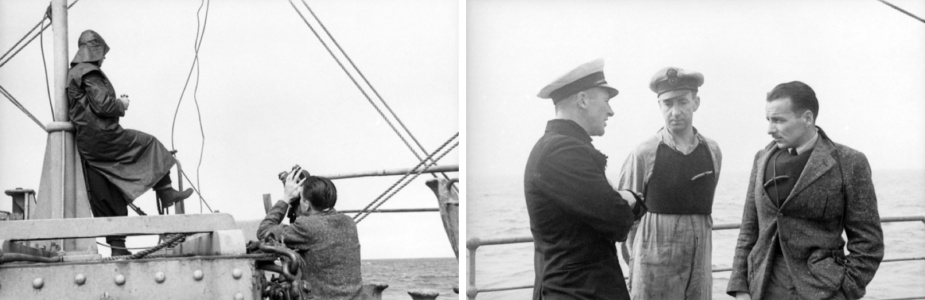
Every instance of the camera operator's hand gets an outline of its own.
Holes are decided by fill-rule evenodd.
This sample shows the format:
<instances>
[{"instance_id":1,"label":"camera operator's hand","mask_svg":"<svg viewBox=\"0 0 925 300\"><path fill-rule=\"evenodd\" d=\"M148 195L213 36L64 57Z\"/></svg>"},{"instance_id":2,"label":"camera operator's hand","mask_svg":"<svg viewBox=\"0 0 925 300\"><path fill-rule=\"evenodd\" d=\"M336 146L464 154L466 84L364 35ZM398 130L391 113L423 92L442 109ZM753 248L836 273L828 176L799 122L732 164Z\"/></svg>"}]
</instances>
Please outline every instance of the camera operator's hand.
<instances>
[{"instance_id":1,"label":"camera operator's hand","mask_svg":"<svg viewBox=\"0 0 925 300\"><path fill-rule=\"evenodd\" d=\"M284 183L284 190L283 194L285 200L291 204L300 200L302 188L302 183L306 178L299 176L302 174L300 166L292 170L285 178Z\"/></svg>"},{"instance_id":2,"label":"camera operator's hand","mask_svg":"<svg viewBox=\"0 0 925 300\"><path fill-rule=\"evenodd\" d=\"M122 104L125 110L127 110L129 106L130 102L128 95L124 94L117 99L122 103Z\"/></svg>"}]
</instances>

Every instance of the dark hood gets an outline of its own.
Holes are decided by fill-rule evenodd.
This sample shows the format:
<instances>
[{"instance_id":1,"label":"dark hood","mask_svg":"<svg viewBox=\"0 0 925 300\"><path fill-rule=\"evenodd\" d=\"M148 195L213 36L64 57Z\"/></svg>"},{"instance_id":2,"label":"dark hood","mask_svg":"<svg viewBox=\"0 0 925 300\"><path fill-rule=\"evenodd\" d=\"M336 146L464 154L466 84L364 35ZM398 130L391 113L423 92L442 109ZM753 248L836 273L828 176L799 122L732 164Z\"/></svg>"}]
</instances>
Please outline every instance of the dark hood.
<instances>
[{"instance_id":1,"label":"dark hood","mask_svg":"<svg viewBox=\"0 0 925 300\"><path fill-rule=\"evenodd\" d=\"M78 50L71 62L71 66L81 63L98 62L105 58L105 54L109 51L109 47L99 34L92 30L87 30L82 32L78 40Z\"/></svg>"}]
</instances>

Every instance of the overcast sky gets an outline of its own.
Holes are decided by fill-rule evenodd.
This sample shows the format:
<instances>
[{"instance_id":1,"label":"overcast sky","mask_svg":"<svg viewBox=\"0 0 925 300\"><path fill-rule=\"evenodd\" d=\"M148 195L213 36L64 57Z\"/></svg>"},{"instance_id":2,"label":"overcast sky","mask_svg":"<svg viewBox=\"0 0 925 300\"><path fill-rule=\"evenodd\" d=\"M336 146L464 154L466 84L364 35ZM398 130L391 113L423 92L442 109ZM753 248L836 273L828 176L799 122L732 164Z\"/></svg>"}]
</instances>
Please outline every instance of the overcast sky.
<instances>
[{"instance_id":1,"label":"overcast sky","mask_svg":"<svg viewBox=\"0 0 925 300\"><path fill-rule=\"evenodd\" d=\"M701 104L692 123L701 133L717 141L723 151L723 172L749 172L755 152L772 141L766 133L765 96L778 83L800 80L813 87L821 104L817 123L835 141L865 152L873 169L925 169L925 34L925 25L875 0L834 1L585 1L580 5L563 1L468 1L467 54L467 84L468 174L469 178L507 174L518 185L529 151L543 132L547 120L555 117L552 102L535 97L539 90L551 81L580 64L601 56L606 58L605 74L609 83L621 91L611 102L615 115L608 122L605 135L594 139L594 145L609 157L608 176L614 181L629 151L664 125L655 94L648 89L650 77L659 69L674 66L703 73L706 81L700 89ZM920 16L925 16L925 1L891 1Z\"/></svg>"},{"instance_id":2,"label":"overcast sky","mask_svg":"<svg viewBox=\"0 0 925 300\"><path fill-rule=\"evenodd\" d=\"M611 102L616 114L608 123L606 134L593 143L610 157L609 175L613 178L629 151L664 124L648 82L655 71L669 65L698 71L706 75L693 125L723 147L724 171L748 172L754 152L767 144L764 95L776 84L801 79L816 90L821 105L818 123L834 140L866 153L874 170L925 168L925 25L874 0L788 1L467 1L465 36L459 36L458 1L368 1L311 1L312 6L361 69L430 151L465 125L467 177L522 174L528 152L553 114L551 102L535 98L540 88L573 67L601 56L607 59L606 76L621 93ZM271 1L213 1L200 57L202 74L198 94L207 139L201 173L203 191L212 206L241 220L262 218L261 193L281 194L275 174L297 162L318 175L413 166L415 159L348 80L285 0ZM178 148L185 167L193 174L201 139L190 91L180 107L174 146L170 141L171 120L193 56L198 1L137 2L82 0L70 11L70 56L76 51L76 40L82 29L95 28L112 48L103 67L119 94L129 94L133 102L121 124L156 135L168 148ZM438 216L432 213L395 216L372 216L359 224L364 258L438 256L451 256ZM2 100L0 116L0 190L22 186L37 190L47 135L8 102ZM0 70L0 83L45 123L51 121L37 40ZM9 0L0 2L0 50L6 50L40 19L46 5L43 1ZM398 178L338 181L341 208L360 208L373 199ZM419 180L383 208L435 206L433 197ZM920 16L925 16L925 3L914 0L891 1ZM135 202L153 213L153 193ZM51 33L46 36L46 57L51 62ZM444 163L460 163L457 150ZM460 52L465 53L466 70L459 69ZM0 197L0 208L9 206L9 199ZM198 211L198 205L190 201L188 211ZM457 85L463 73L466 87Z\"/></svg>"},{"instance_id":3,"label":"overcast sky","mask_svg":"<svg viewBox=\"0 0 925 300\"><path fill-rule=\"evenodd\" d=\"M263 218L262 194L271 192L276 200L283 189L275 174L297 163L315 174L332 174L412 167L418 162L336 64L287 1L222 1L212 1L200 55L201 69L198 97L205 134L205 152L200 172L202 192L213 208L232 214L238 221ZM431 152L459 130L459 65L458 3L454 1L308 1L332 34L425 147ZM192 92L193 80L180 107L173 147L171 143L171 121L193 59L199 1L138 1L80 0L69 12L69 61L76 51L79 34L86 29L97 30L111 48L103 68L119 94L128 94L132 101L121 125L153 134L169 149L177 148L186 172L195 177L201 138ZM363 258L420 257L453 257L438 213L372 215L359 224ZM0 190L22 187L38 190L47 134L4 98L0 106ZM0 83L45 124L51 121L38 39L0 70ZM0 47L4 52L41 19L48 1L0 0ZM338 180L339 209L361 209L399 178ZM436 207L436 200L421 176L381 208ZM135 200L148 214L156 214L153 192ZM45 51L49 65L53 60L51 28L45 34ZM441 164L459 164L459 150L452 151ZM199 213L199 205L187 199L187 212ZM9 197L1 195L0 210L9 210Z\"/></svg>"}]
</instances>

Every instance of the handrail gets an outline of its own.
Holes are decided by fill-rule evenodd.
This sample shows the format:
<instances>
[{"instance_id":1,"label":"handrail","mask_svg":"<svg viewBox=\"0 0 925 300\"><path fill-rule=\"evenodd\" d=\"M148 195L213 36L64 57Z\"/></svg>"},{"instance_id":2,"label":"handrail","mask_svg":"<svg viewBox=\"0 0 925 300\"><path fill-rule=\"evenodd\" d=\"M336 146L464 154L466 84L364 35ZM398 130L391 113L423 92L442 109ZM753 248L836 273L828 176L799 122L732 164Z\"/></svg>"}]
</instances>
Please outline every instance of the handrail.
<instances>
[{"instance_id":1,"label":"handrail","mask_svg":"<svg viewBox=\"0 0 925 300\"><path fill-rule=\"evenodd\" d=\"M480 246L512 244L519 243L527 243L535 241L532 236L520 236L514 237L484 238L474 237L468 238L466 243L467 253L467 288L466 293L468 299L474 300L479 293L484 292L494 292L533 288L533 285L529 285L506 287L500 287L479 289L476 285L476 279L475 275L476 267L476 258L477 250ZM881 217L881 223L912 222L921 222L925 225L925 215L921 216L907 216ZM742 225L739 223L726 223L724 224L714 224L712 231L739 229ZM901 257L897 258L887 258L882 260L882 262L897 262L904 261L925 260L925 257ZM731 267L724 268L713 268L712 273L731 271Z\"/></svg>"},{"instance_id":2,"label":"handrail","mask_svg":"<svg viewBox=\"0 0 925 300\"><path fill-rule=\"evenodd\" d=\"M411 168L401 168L399 169L391 169L372 171L360 172L354 173L334 174L320 175L331 180L344 179L363 177L395 176L416 172L416 170ZM435 173L456 172L460 169L458 165L454 165L436 166L436 165L420 172L425 173Z\"/></svg>"}]
</instances>

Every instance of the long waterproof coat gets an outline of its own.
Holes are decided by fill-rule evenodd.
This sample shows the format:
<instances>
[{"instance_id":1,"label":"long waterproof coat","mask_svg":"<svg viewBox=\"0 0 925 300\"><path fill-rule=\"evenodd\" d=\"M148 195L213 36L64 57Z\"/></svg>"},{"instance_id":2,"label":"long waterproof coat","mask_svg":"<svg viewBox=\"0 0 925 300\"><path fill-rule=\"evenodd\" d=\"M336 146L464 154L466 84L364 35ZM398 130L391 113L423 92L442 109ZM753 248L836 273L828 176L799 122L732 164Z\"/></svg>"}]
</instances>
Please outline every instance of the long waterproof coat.
<instances>
[{"instance_id":1,"label":"long waterproof coat","mask_svg":"<svg viewBox=\"0 0 925 300\"><path fill-rule=\"evenodd\" d=\"M69 102L69 117L76 129L76 146L87 167L96 170L122 191L128 201L132 201L152 187L169 172L170 168L175 164L175 160L166 148L154 137L143 132L129 129L123 129L119 123L119 118L125 115L125 108L117 98L113 86L105 75L95 63L80 62L73 65L68 73L67 93Z\"/></svg>"},{"instance_id":2,"label":"long waterproof coat","mask_svg":"<svg viewBox=\"0 0 925 300\"><path fill-rule=\"evenodd\" d=\"M574 121L557 119L548 122L545 133L535 145L528 159L524 180L525 195L532 233L534 237L536 280L533 299L630 299L616 253L615 242L624 240L631 226L645 211L641 203L634 209L612 188L605 175L606 157L592 146L590 136Z\"/></svg>"},{"instance_id":3,"label":"long waterproof coat","mask_svg":"<svg viewBox=\"0 0 925 300\"><path fill-rule=\"evenodd\" d=\"M883 257L884 243L869 164L863 153L833 142L819 129L820 136L796 184L790 194L779 208L769 197L763 184L767 180L764 175L775 146L773 142L757 153L750 179L741 228L727 290L731 296L738 292L748 292L754 300L763 299L775 255L780 251L787 266L797 293L801 299L836 299L839 289L850 299L860 299L865 293L865 287L873 278ZM845 241L841 236L846 233L848 255L844 254ZM780 244L780 248L773 246L776 239Z\"/></svg>"}]
</instances>

